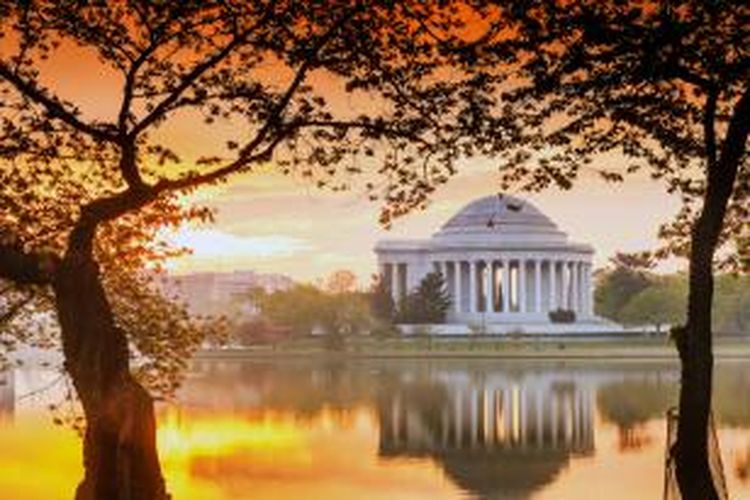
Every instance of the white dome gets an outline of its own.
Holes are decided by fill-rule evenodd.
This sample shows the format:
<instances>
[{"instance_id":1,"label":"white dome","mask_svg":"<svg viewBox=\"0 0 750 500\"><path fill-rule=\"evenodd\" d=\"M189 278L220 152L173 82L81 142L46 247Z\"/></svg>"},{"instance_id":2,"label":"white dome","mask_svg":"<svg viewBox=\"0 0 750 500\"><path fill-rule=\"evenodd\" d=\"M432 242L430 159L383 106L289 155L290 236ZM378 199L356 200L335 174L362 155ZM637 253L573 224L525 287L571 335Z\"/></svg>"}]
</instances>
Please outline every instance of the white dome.
<instances>
[{"instance_id":1,"label":"white dome","mask_svg":"<svg viewBox=\"0 0 750 500\"><path fill-rule=\"evenodd\" d=\"M433 237L433 241L444 243L470 242L483 243L554 243L558 244L567 242L567 235L558 228L554 222L528 201L507 195L499 194L481 198L468 204L449 220L441 228Z\"/></svg>"}]
</instances>

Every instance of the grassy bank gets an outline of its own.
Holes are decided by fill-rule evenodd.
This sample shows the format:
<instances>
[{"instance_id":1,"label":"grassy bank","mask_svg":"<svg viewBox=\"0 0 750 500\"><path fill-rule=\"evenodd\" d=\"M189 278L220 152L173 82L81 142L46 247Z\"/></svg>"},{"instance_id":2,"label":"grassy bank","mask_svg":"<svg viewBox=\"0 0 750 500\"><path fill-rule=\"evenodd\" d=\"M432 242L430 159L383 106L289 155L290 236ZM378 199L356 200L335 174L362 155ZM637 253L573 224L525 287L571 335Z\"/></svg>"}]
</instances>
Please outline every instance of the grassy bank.
<instances>
[{"instance_id":1,"label":"grassy bank","mask_svg":"<svg viewBox=\"0 0 750 500\"><path fill-rule=\"evenodd\" d=\"M458 337L451 338L439 337L408 337L379 339L367 337L348 338L343 344L335 345L326 338L309 338L290 340L271 345L263 345L247 347L232 347L204 350L198 354L198 358L253 358L307 356L386 357L449 357L559 359L594 358L677 359L675 348L665 337L635 336L628 338L595 337L519 337L513 338L479 337L472 338ZM717 338L715 342L715 353L717 358L750 358L750 338Z\"/></svg>"}]
</instances>

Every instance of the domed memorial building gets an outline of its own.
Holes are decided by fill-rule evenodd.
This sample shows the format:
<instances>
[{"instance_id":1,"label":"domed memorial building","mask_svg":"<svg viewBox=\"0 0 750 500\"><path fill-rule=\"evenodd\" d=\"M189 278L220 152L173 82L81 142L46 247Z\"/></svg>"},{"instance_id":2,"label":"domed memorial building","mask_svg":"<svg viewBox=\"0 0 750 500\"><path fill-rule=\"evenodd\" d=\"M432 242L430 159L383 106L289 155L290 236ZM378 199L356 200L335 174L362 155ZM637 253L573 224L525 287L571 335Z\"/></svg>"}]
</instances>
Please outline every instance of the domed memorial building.
<instances>
[{"instance_id":1,"label":"domed memorial building","mask_svg":"<svg viewBox=\"0 0 750 500\"><path fill-rule=\"evenodd\" d=\"M610 331L615 325L593 315L592 259L594 251L591 245L571 242L553 221L528 201L507 195L492 195L471 202L444 224L440 230L427 240L385 240L378 242L375 249L382 278L397 305L431 272L441 272L451 303L446 324L437 326L435 333L465 333L479 328L488 333L538 333Z\"/></svg>"}]
</instances>

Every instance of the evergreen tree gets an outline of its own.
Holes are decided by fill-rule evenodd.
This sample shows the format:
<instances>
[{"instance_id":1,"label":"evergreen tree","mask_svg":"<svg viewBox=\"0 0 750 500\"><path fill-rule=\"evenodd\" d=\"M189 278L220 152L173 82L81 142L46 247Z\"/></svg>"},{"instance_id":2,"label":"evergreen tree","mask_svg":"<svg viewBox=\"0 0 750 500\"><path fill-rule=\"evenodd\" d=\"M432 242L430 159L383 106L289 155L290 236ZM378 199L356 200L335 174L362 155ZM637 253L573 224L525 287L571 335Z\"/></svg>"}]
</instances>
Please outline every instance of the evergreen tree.
<instances>
[{"instance_id":1,"label":"evergreen tree","mask_svg":"<svg viewBox=\"0 0 750 500\"><path fill-rule=\"evenodd\" d=\"M396 314L396 307L389 289L384 279L378 276L374 276L370 296L370 307L372 316L381 322L389 324L393 322Z\"/></svg>"},{"instance_id":2,"label":"evergreen tree","mask_svg":"<svg viewBox=\"0 0 750 500\"><path fill-rule=\"evenodd\" d=\"M404 323L427 324L435 324L444 323L447 312L452 302L445 289L445 284L442 274L433 271L425 276L416 290L407 296L399 309L398 317L399 321Z\"/></svg>"}]
</instances>

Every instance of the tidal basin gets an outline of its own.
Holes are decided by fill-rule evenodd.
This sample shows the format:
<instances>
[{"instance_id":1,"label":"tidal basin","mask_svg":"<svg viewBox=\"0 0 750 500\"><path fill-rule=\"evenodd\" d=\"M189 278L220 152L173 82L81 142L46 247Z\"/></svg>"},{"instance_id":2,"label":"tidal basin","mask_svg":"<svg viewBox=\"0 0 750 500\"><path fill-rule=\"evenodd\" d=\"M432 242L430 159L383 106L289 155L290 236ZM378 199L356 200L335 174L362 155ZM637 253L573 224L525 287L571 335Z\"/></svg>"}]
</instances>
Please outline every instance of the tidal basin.
<instances>
[{"instance_id":1,"label":"tidal basin","mask_svg":"<svg viewBox=\"0 0 750 500\"><path fill-rule=\"evenodd\" d=\"M177 403L160 405L158 445L170 490L176 500L283 498L334 499L503 498L516 499L596 498L621 499L661 497L665 435L664 411L676 401L679 376L677 365L668 361L590 360L334 359L235 360L194 360ZM82 475L79 440L72 431L52 424L47 405L60 387L29 395L28 391L54 381L54 374L18 370L0 390L0 488L4 498L69 499ZM732 498L750 498L750 366L739 360L719 360L715 380L715 411L725 473Z\"/></svg>"}]
</instances>

